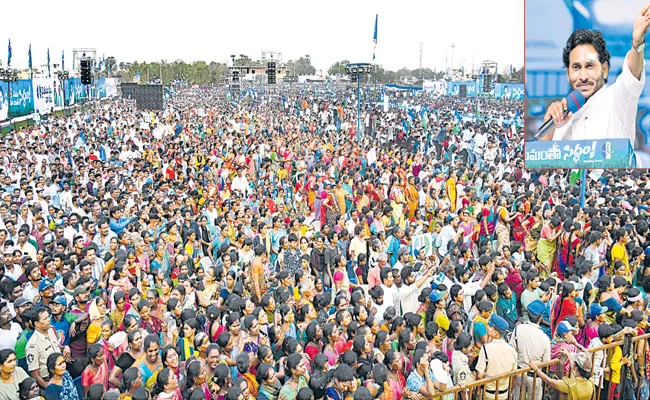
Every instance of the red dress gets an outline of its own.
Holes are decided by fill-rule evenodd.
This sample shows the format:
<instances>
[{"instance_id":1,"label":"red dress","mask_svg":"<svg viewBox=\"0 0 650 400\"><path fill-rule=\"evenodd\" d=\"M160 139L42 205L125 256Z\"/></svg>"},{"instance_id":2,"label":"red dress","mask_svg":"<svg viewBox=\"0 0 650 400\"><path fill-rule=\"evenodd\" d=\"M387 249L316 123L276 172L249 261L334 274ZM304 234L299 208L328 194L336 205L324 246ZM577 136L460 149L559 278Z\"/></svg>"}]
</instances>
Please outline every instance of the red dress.
<instances>
[{"instance_id":1,"label":"red dress","mask_svg":"<svg viewBox=\"0 0 650 400\"><path fill-rule=\"evenodd\" d=\"M518 212L515 217L512 224L512 234L515 242L523 243L525 236L525 231L522 224L525 219L524 214Z\"/></svg>"},{"instance_id":2,"label":"red dress","mask_svg":"<svg viewBox=\"0 0 650 400\"><path fill-rule=\"evenodd\" d=\"M559 323L564 320L565 317L571 315L577 315L578 311L576 303L574 299L570 297L563 298L558 297L554 304L552 309L551 320L551 325L552 335L555 336L555 331Z\"/></svg>"}]
</instances>

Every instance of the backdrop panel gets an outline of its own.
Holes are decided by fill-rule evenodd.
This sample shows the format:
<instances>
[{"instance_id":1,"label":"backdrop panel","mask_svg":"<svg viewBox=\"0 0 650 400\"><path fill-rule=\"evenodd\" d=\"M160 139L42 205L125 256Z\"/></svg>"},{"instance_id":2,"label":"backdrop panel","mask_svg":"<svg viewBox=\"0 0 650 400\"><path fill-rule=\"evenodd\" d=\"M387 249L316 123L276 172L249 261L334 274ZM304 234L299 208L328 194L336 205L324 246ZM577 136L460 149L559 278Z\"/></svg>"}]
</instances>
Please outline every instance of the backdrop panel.
<instances>
[{"instance_id":1,"label":"backdrop panel","mask_svg":"<svg viewBox=\"0 0 650 400\"><path fill-rule=\"evenodd\" d=\"M54 85L55 79L47 78L34 78L32 81L32 85L34 96L34 108L35 112L43 114L44 113L50 113L55 105L55 96Z\"/></svg>"},{"instance_id":2,"label":"backdrop panel","mask_svg":"<svg viewBox=\"0 0 650 400\"><path fill-rule=\"evenodd\" d=\"M9 111L8 100L7 83L2 81L0 81L0 121L6 120L8 117L8 109Z\"/></svg>"},{"instance_id":3,"label":"backdrop panel","mask_svg":"<svg viewBox=\"0 0 650 400\"><path fill-rule=\"evenodd\" d=\"M31 80L19 80L13 83L12 81L10 91L11 95L9 109L9 115L12 117L22 116L32 114L34 110L34 102L32 84Z\"/></svg>"}]
</instances>

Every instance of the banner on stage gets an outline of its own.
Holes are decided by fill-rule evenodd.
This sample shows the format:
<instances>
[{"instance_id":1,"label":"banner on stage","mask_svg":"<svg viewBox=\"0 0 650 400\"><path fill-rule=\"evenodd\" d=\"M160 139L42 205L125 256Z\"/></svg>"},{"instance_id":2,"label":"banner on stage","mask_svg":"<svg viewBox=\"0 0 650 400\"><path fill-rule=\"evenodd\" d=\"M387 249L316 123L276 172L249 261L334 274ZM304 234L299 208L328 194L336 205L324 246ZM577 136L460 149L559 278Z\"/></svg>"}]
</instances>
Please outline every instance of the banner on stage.
<instances>
[{"instance_id":1,"label":"banner on stage","mask_svg":"<svg viewBox=\"0 0 650 400\"><path fill-rule=\"evenodd\" d=\"M15 82L11 82L11 97L9 103L9 113L13 119L14 117L31 114L34 112L34 100L31 80L19 80Z\"/></svg>"},{"instance_id":2,"label":"banner on stage","mask_svg":"<svg viewBox=\"0 0 650 400\"><path fill-rule=\"evenodd\" d=\"M525 149L525 167L531 169L555 168L570 169L592 169L615 168L634 168L635 164L634 151L628 139L601 139L596 140L551 141L541 142L527 142Z\"/></svg>"},{"instance_id":3,"label":"banner on stage","mask_svg":"<svg viewBox=\"0 0 650 400\"><path fill-rule=\"evenodd\" d=\"M54 84L55 80L50 78L32 78L32 84L34 96L34 109L36 113L49 113L55 105L55 95Z\"/></svg>"}]
</instances>

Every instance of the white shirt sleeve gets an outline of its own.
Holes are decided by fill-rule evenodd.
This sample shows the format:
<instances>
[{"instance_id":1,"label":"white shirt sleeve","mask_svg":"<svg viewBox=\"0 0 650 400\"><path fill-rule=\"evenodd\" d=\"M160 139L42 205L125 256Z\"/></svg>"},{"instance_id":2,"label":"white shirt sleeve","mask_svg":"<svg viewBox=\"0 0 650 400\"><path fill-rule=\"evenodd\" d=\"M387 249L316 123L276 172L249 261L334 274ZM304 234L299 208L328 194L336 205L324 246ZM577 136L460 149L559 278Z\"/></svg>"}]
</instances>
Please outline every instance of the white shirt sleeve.
<instances>
[{"instance_id":1,"label":"white shirt sleeve","mask_svg":"<svg viewBox=\"0 0 650 400\"><path fill-rule=\"evenodd\" d=\"M643 68L642 68L640 80L633 76L628 64L629 53L635 50L630 50L626 56L623 65L622 71L613 85L616 87L615 95L617 100L630 101L639 98L643 91L645 83L645 59L643 62ZM619 102L615 102L615 107L620 106Z\"/></svg>"}]
</instances>

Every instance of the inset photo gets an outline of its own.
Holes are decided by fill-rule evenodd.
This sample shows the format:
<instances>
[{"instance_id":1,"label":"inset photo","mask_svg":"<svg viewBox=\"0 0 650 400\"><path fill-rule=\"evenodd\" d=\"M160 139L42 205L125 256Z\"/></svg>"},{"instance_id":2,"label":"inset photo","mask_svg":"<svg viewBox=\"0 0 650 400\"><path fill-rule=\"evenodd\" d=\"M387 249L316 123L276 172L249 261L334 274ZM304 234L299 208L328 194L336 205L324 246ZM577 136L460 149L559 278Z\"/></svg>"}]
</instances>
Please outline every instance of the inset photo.
<instances>
[{"instance_id":1,"label":"inset photo","mask_svg":"<svg viewBox=\"0 0 650 400\"><path fill-rule=\"evenodd\" d=\"M650 2L646 0L527 0L526 5L525 106L526 129L525 158L526 168L650 168L650 96L646 90L645 46L650 20Z\"/></svg>"}]
</instances>

